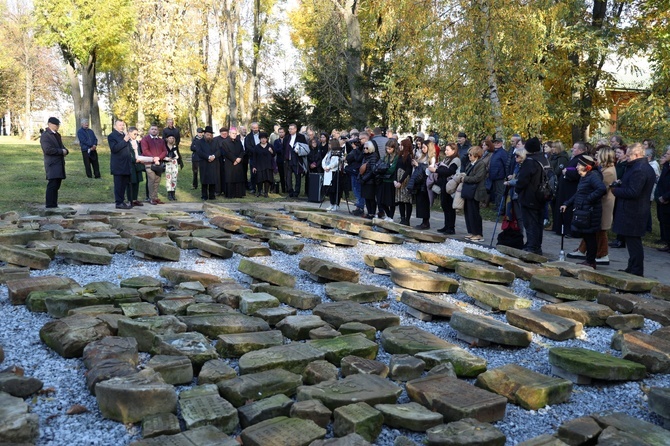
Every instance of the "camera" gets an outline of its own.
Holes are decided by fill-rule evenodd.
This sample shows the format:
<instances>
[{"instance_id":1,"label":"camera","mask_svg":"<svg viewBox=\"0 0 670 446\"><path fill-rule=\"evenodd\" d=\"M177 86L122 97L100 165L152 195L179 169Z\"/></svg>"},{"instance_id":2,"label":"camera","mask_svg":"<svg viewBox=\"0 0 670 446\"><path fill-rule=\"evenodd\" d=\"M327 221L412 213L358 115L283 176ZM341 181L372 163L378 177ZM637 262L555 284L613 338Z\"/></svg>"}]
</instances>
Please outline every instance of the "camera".
<instances>
[{"instance_id":1,"label":"camera","mask_svg":"<svg viewBox=\"0 0 670 446\"><path fill-rule=\"evenodd\" d=\"M621 185L622 184L621 180L618 180L614 182L609 186L612 187L617 187Z\"/></svg>"}]
</instances>

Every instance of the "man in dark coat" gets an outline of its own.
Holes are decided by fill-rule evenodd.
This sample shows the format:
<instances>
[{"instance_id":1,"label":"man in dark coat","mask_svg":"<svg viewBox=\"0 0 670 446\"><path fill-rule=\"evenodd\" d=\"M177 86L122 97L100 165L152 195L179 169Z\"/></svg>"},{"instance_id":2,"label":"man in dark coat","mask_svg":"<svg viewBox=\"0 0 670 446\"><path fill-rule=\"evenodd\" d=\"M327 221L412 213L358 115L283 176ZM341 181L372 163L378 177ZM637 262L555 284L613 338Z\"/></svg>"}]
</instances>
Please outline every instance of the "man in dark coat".
<instances>
[{"instance_id":1,"label":"man in dark coat","mask_svg":"<svg viewBox=\"0 0 670 446\"><path fill-rule=\"evenodd\" d=\"M253 171L254 165L254 158L255 148L260 142L259 122L252 122L250 125L251 132L244 137L243 144L244 149L243 168L246 182L247 174L247 170L251 171L249 178L247 186L250 192L260 192L260 188L256 191L257 182L256 175Z\"/></svg>"},{"instance_id":2,"label":"man in dark coat","mask_svg":"<svg viewBox=\"0 0 670 446\"><path fill-rule=\"evenodd\" d=\"M306 137L302 134L297 132L297 125L293 123L289 125L289 133L284 139L283 149L284 159L285 177L289 193L289 197L298 197L300 193L301 181L304 169L302 165L303 160L298 155L295 151L295 147L296 143L300 143L307 144Z\"/></svg>"},{"instance_id":3,"label":"man in dark coat","mask_svg":"<svg viewBox=\"0 0 670 446\"><path fill-rule=\"evenodd\" d=\"M284 165L284 142L286 135L286 131L283 127L279 127L277 131L278 133L278 138L274 141L273 145L273 149L276 155L276 159L277 167L280 179L280 183L281 193L286 193L286 183Z\"/></svg>"},{"instance_id":4,"label":"man in dark coat","mask_svg":"<svg viewBox=\"0 0 670 446\"><path fill-rule=\"evenodd\" d=\"M641 143L634 143L628 150L628 164L626 172L618 187L613 187L612 191L617 200L612 230L624 238L629 255L628 265L624 271L642 277L644 273L644 252L642 242L642 237L647 230L643 220L650 210L650 195L656 180L656 175L645 156L645 151Z\"/></svg>"},{"instance_id":5,"label":"man in dark coat","mask_svg":"<svg viewBox=\"0 0 670 446\"><path fill-rule=\"evenodd\" d=\"M229 133L229 127L221 127L219 131L219 135L213 138L215 144L220 153L219 159L219 163L217 165L217 180L215 188L217 195L224 195L226 186L225 171L224 167L225 159L224 155L225 153L224 141L228 139Z\"/></svg>"},{"instance_id":6,"label":"man in dark coat","mask_svg":"<svg viewBox=\"0 0 670 446\"><path fill-rule=\"evenodd\" d=\"M657 250L670 253L670 150L667 150L661 157L660 162L662 167L655 191L655 199L657 202L657 217L659 221L660 233L660 237L665 246Z\"/></svg>"},{"instance_id":7,"label":"man in dark coat","mask_svg":"<svg viewBox=\"0 0 670 446\"><path fill-rule=\"evenodd\" d=\"M196 151L200 172L200 178L202 186L201 193L202 200L214 200L216 197L216 185L218 180L219 172L218 166L221 155L218 144L214 140L212 126L206 126L204 130L204 137L196 142L197 146Z\"/></svg>"},{"instance_id":8,"label":"man in dark coat","mask_svg":"<svg viewBox=\"0 0 670 446\"><path fill-rule=\"evenodd\" d=\"M58 193L63 179L66 179L65 168L65 158L70 152L65 148L62 142L61 135L57 132L61 122L56 117L49 117L47 128L40 136L40 143L44 156L44 163L46 175L48 182L46 189L45 204L45 208L56 208L58 205Z\"/></svg>"},{"instance_id":9,"label":"man in dark coat","mask_svg":"<svg viewBox=\"0 0 670 446\"><path fill-rule=\"evenodd\" d=\"M134 166L131 156L132 147L130 142L131 136L125 130L125 123L121 120L115 120L114 129L108 136L108 143L110 150L110 171L113 176L115 204L117 209L132 209L132 204L123 202L130 182L131 170Z\"/></svg>"},{"instance_id":10,"label":"man in dark coat","mask_svg":"<svg viewBox=\"0 0 670 446\"><path fill-rule=\"evenodd\" d=\"M199 127L197 129L196 135L193 139L191 144L192 158L191 157L193 179L192 186L193 189L198 189L198 171L199 167L198 163L199 159L197 152L198 141L204 137L204 129Z\"/></svg>"},{"instance_id":11,"label":"man in dark coat","mask_svg":"<svg viewBox=\"0 0 670 446\"><path fill-rule=\"evenodd\" d=\"M244 150L242 142L235 127L231 127L229 131L229 137L223 140L223 149L221 155L225 159L224 163L225 177L226 181L225 186L225 198L241 198L245 196L246 186L246 178L243 161L244 155Z\"/></svg>"},{"instance_id":12,"label":"man in dark coat","mask_svg":"<svg viewBox=\"0 0 670 446\"><path fill-rule=\"evenodd\" d=\"M538 193L543 174L543 169L550 167L547 159L541 151L541 145L539 139L535 137L530 139L526 143L525 148L528 154L526 160L522 163L518 175L517 182L515 189L519 196L518 200L521 207L523 224L526 231L527 238L524 250L542 255L543 223L543 218L545 202L544 198Z\"/></svg>"},{"instance_id":13,"label":"man in dark coat","mask_svg":"<svg viewBox=\"0 0 670 446\"><path fill-rule=\"evenodd\" d=\"M81 126L77 132L77 138L80 144L86 174L88 178L92 178L94 174L96 178L101 178L99 167L97 148L98 141L93 131L89 127L89 122L88 118L81 118Z\"/></svg>"}]
</instances>

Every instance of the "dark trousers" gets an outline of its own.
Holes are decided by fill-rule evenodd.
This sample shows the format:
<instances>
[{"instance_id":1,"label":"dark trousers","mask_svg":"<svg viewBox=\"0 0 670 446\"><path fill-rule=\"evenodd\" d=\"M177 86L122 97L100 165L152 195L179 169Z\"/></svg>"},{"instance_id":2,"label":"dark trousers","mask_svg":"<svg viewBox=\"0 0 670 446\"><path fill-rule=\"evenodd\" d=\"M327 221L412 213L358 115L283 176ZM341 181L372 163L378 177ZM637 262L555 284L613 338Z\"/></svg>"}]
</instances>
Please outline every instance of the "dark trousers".
<instances>
[{"instance_id":1,"label":"dark trousers","mask_svg":"<svg viewBox=\"0 0 670 446\"><path fill-rule=\"evenodd\" d=\"M341 190L339 186L339 176L335 172L332 178L332 182L330 186L328 186L328 192L330 203L331 205L335 205L339 206L341 198Z\"/></svg>"},{"instance_id":2,"label":"dark trousers","mask_svg":"<svg viewBox=\"0 0 670 446\"><path fill-rule=\"evenodd\" d=\"M85 171L88 178L96 177L94 178L100 178L101 176L99 168L99 164L97 152L92 152L89 155L88 151L82 151L82 156L85 168Z\"/></svg>"},{"instance_id":3,"label":"dark trousers","mask_svg":"<svg viewBox=\"0 0 670 446\"><path fill-rule=\"evenodd\" d=\"M50 179L47 184L45 198L45 208L56 208L58 204L58 193L63 179Z\"/></svg>"},{"instance_id":4,"label":"dark trousers","mask_svg":"<svg viewBox=\"0 0 670 446\"><path fill-rule=\"evenodd\" d=\"M277 164L280 181L281 194L282 193L286 193L286 183L285 179L284 162L279 162L279 157L277 157L278 162Z\"/></svg>"},{"instance_id":5,"label":"dark trousers","mask_svg":"<svg viewBox=\"0 0 670 446\"><path fill-rule=\"evenodd\" d=\"M623 236L625 241L629 256L628 265L626 269L629 273L640 276L644 276L644 251L641 237Z\"/></svg>"},{"instance_id":6,"label":"dark trousers","mask_svg":"<svg viewBox=\"0 0 670 446\"><path fill-rule=\"evenodd\" d=\"M483 235L483 231L482 220L480 212L479 201L472 199L465 199L464 206L464 215L466 224L466 228L468 233L474 235Z\"/></svg>"},{"instance_id":7,"label":"dark trousers","mask_svg":"<svg viewBox=\"0 0 670 446\"><path fill-rule=\"evenodd\" d=\"M401 218L401 222L405 222L409 224L411 218L412 210L413 208L411 203L401 202L397 202L397 206L399 209L400 214Z\"/></svg>"},{"instance_id":8,"label":"dark trousers","mask_svg":"<svg viewBox=\"0 0 670 446\"><path fill-rule=\"evenodd\" d=\"M119 205L124 203L124 198L126 195L127 190L130 183L130 175L113 175L115 204Z\"/></svg>"},{"instance_id":9,"label":"dark trousers","mask_svg":"<svg viewBox=\"0 0 670 446\"><path fill-rule=\"evenodd\" d=\"M245 154L242 158L242 169L244 173L244 187L250 190L252 189L251 183L248 181L249 175L248 177L249 163L249 159L247 154Z\"/></svg>"},{"instance_id":10,"label":"dark trousers","mask_svg":"<svg viewBox=\"0 0 670 446\"><path fill-rule=\"evenodd\" d=\"M127 197L129 202L131 203L134 201L138 201L139 185L139 181L138 183L134 183L130 182L127 191Z\"/></svg>"},{"instance_id":11,"label":"dark trousers","mask_svg":"<svg viewBox=\"0 0 670 446\"><path fill-rule=\"evenodd\" d=\"M444 217L444 226L447 230L451 231L455 231L456 212L453 208L453 197L449 194L443 191L440 195L440 203L443 211Z\"/></svg>"},{"instance_id":12,"label":"dark trousers","mask_svg":"<svg viewBox=\"0 0 670 446\"><path fill-rule=\"evenodd\" d=\"M367 210L367 214L374 217L377 211L377 203L375 198L371 198L373 199L365 199L366 206Z\"/></svg>"},{"instance_id":13,"label":"dark trousers","mask_svg":"<svg viewBox=\"0 0 670 446\"><path fill-rule=\"evenodd\" d=\"M597 250L598 246L597 245L596 233L583 233L582 236L586 246L586 262L590 264L596 264Z\"/></svg>"},{"instance_id":14,"label":"dark trousers","mask_svg":"<svg viewBox=\"0 0 670 446\"><path fill-rule=\"evenodd\" d=\"M670 204L662 204L657 201L657 217L659 221L660 233L660 237L666 245L670 245Z\"/></svg>"},{"instance_id":15,"label":"dark trousers","mask_svg":"<svg viewBox=\"0 0 670 446\"><path fill-rule=\"evenodd\" d=\"M284 164L286 185L289 193L298 196L300 193L302 176L299 171L295 171L291 168L290 164L285 162ZM295 169L297 170L300 168L296 167Z\"/></svg>"},{"instance_id":16,"label":"dark trousers","mask_svg":"<svg viewBox=\"0 0 670 446\"><path fill-rule=\"evenodd\" d=\"M201 195L202 200L208 200L206 199L212 200L216 199L216 184L202 184Z\"/></svg>"},{"instance_id":17,"label":"dark trousers","mask_svg":"<svg viewBox=\"0 0 670 446\"><path fill-rule=\"evenodd\" d=\"M192 168L193 180L192 185L193 189L197 189L198 187L198 175L199 165L197 160L193 160L192 163Z\"/></svg>"},{"instance_id":18,"label":"dark trousers","mask_svg":"<svg viewBox=\"0 0 670 446\"><path fill-rule=\"evenodd\" d=\"M495 180L492 182L491 193L491 199L495 206L496 210L500 216L504 215L505 209L503 206L501 209L501 202L505 191L504 178L499 180Z\"/></svg>"},{"instance_id":19,"label":"dark trousers","mask_svg":"<svg viewBox=\"0 0 670 446\"><path fill-rule=\"evenodd\" d=\"M522 205L521 208L522 210L523 222L527 238L524 250L538 254L542 254L543 224L543 208L537 209L529 208Z\"/></svg>"}]
</instances>

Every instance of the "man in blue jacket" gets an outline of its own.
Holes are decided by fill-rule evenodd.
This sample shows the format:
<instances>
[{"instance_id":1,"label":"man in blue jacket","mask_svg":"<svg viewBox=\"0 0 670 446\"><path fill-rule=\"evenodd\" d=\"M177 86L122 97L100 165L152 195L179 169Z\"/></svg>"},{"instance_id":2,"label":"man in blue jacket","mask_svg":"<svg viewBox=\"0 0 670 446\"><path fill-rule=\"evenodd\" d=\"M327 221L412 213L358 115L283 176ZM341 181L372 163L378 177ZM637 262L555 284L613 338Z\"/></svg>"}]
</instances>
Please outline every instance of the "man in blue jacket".
<instances>
[{"instance_id":1,"label":"man in blue jacket","mask_svg":"<svg viewBox=\"0 0 670 446\"><path fill-rule=\"evenodd\" d=\"M86 173L88 178L96 177L94 178L101 178L98 159L97 148L98 141L93 131L89 127L89 122L88 118L83 118L80 120L81 126L77 132L77 137L79 141ZM91 168L91 166L93 169L93 173Z\"/></svg>"},{"instance_id":2,"label":"man in blue jacket","mask_svg":"<svg viewBox=\"0 0 670 446\"><path fill-rule=\"evenodd\" d=\"M491 157L489 168L489 172L486 184L488 190L490 191L491 199L500 215L504 215L504 207L501 207L501 203L505 189L504 182L507 175L507 169L506 165L507 157L507 153L503 147L503 143L501 139L497 138L493 140L494 147L494 151Z\"/></svg>"},{"instance_id":3,"label":"man in blue jacket","mask_svg":"<svg viewBox=\"0 0 670 446\"><path fill-rule=\"evenodd\" d=\"M656 174L648 162L642 144L636 143L627 149L628 163L625 174L617 187L613 187L612 191L617 200L613 222L612 231L624 238L629 255L627 268L622 271L643 277L644 269L644 252L641 238L646 233L646 226L641 218L647 215L650 209L650 202L649 197L656 181Z\"/></svg>"}]
</instances>

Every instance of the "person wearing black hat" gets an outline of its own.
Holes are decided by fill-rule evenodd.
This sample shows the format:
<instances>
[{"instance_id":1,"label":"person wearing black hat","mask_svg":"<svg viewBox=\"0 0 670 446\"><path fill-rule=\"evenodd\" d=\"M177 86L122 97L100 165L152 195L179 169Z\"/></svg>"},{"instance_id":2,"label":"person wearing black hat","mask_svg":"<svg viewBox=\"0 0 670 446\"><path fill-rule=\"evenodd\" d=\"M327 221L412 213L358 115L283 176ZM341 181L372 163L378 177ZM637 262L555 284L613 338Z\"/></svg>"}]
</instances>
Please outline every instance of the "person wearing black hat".
<instances>
[{"instance_id":1,"label":"person wearing black hat","mask_svg":"<svg viewBox=\"0 0 670 446\"><path fill-rule=\"evenodd\" d=\"M191 144L192 158L191 160L192 164L192 173L193 177L192 186L193 189L198 189L198 177L199 163L198 165L199 158L197 154L197 145L198 141L202 139L204 135L204 129L198 126L196 133L196 135L193 139Z\"/></svg>"},{"instance_id":2,"label":"person wearing black hat","mask_svg":"<svg viewBox=\"0 0 670 446\"><path fill-rule=\"evenodd\" d=\"M65 158L70 152L63 146L61 135L57 132L61 122L56 117L49 117L47 128L40 136L40 143L44 156L44 161L47 183L45 198L45 208L56 208L58 205L58 193L63 179L66 179L65 168Z\"/></svg>"},{"instance_id":3,"label":"person wearing black hat","mask_svg":"<svg viewBox=\"0 0 670 446\"><path fill-rule=\"evenodd\" d=\"M274 182L274 171L272 161L275 154L273 148L273 146L268 143L269 135L265 132L262 131L258 133L260 143L255 146L251 155L253 160L252 175L254 173L257 187L256 190L256 197L260 196L261 192L261 184L263 188L263 196L267 198L270 187Z\"/></svg>"},{"instance_id":4,"label":"person wearing black hat","mask_svg":"<svg viewBox=\"0 0 670 446\"><path fill-rule=\"evenodd\" d=\"M520 167L515 189L519 196L518 201L521 207L523 221L527 239L524 248L525 252L526 251L542 255L543 221L544 208L546 201L539 191L543 175L543 169L550 169L549 162L541 151L541 145L539 139L535 137L528 140L524 146L528 154L525 160Z\"/></svg>"},{"instance_id":5,"label":"person wearing black hat","mask_svg":"<svg viewBox=\"0 0 670 446\"><path fill-rule=\"evenodd\" d=\"M216 185L218 178L218 169L219 159L221 155L219 148L213 137L213 130L211 126L206 126L204 130L204 136L196 142L196 153L198 157L198 162L202 187L201 190L201 198L204 200L212 200L216 199Z\"/></svg>"},{"instance_id":6,"label":"person wearing black hat","mask_svg":"<svg viewBox=\"0 0 670 446\"><path fill-rule=\"evenodd\" d=\"M584 239L586 246L586 260L580 264L596 269L596 257L597 251L596 232L600 230L602 215L602 197L608 192L601 173L595 166L595 160L588 155L584 155L578 160L577 171L580 177L576 193L559 208L562 213L568 208L573 208L573 217L570 224L573 233L579 233Z\"/></svg>"}]
</instances>

